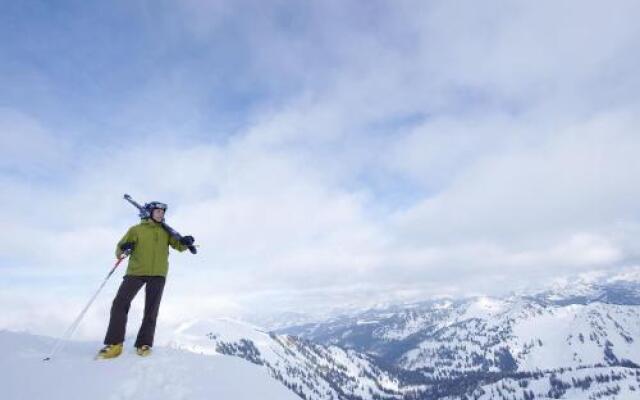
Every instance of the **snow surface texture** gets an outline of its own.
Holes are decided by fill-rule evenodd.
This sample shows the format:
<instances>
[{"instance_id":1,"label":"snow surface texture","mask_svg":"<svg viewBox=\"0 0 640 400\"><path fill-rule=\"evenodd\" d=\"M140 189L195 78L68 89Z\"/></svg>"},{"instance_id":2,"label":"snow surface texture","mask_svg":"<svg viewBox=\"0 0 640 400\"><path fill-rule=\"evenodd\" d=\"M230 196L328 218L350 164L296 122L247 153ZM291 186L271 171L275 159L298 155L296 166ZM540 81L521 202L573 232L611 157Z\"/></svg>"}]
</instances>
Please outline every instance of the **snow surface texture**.
<instances>
[{"instance_id":1,"label":"snow surface texture","mask_svg":"<svg viewBox=\"0 0 640 400\"><path fill-rule=\"evenodd\" d=\"M99 343L70 342L52 361L41 361L53 346L54 339L0 330L0 351L3 356L0 360L0 398L4 400L74 400L78 399L135 400L227 399L231 400L280 399L300 399L280 383L272 379L264 369L238 358L222 356L201 355L169 348L154 348L154 354L146 358L138 357L130 347L117 359L96 361L92 358L100 347Z\"/></svg>"}]
</instances>

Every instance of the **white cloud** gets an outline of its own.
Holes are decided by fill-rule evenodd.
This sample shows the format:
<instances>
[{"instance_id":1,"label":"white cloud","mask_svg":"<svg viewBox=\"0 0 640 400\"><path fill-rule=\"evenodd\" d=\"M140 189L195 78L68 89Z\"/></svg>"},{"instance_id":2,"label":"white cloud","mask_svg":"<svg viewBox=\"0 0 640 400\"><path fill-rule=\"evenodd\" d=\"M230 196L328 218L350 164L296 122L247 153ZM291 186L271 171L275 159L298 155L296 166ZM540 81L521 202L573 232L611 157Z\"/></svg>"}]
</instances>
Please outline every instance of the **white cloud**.
<instances>
[{"instance_id":1,"label":"white cloud","mask_svg":"<svg viewBox=\"0 0 640 400\"><path fill-rule=\"evenodd\" d=\"M426 199L412 209L398 213L397 223L409 230L412 237L425 236L436 241L439 237L460 238L470 235L477 237L499 237L505 241L515 235L525 237L552 231L598 229L614 223L623 215L632 215L638 211L632 199L637 196L638 164L635 155L640 143L635 133L639 122L630 112L603 114L578 125L565 128L537 143L530 141L517 142L507 147L501 147L457 176L444 192Z\"/></svg>"},{"instance_id":2,"label":"white cloud","mask_svg":"<svg viewBox=\"0 0 640 400\"><path fill-rule=\"evenodd\" d=\"M39 175L48 175L54 172L64 171L64 167L68 166L70 152L69 145L65 139L57 139L35 118L21 111L10 108L0 108L0 170L6 173L20 175L24 178L34 174Z\"/></svg>"},{"instance_id":3,"label":"white cloud","mask_svg":"<svg viewBox=\"0 0 640 400\"><path fill-rule=\"evenodd\" d=\"M30 173L63 170L55 181L44 182L3 173L0 217L4 227L0 248L3 276L19 285L2 299L3 309L30 310L23 319L18 311L5 314L0 324L44 329L47 319L64 320L53 308L73 309L111 266L115 242L136 219L136 211L120 198L126 191L141 201L158 200L169 202L168 221L183 233L193 234L201 245L199 255L173 254L165 317L167 325L197 314L242 314L257 309L323 310L334 305L413 299L432 294L499 291L552 276L628 264L637 258L639 164L638 113L635 45L637 10L631 2L602 11L595 2L565 9L555 3L474 5L445 2L395 3L357 12L339 3L310 7L290 17L308 24L290 26L261 15L238 14L230 4L189 2L180 7L183 16L194 18L190 36L155 44L166 51L180 47L180 39L201 47L203 62L158 68L140 92L128 97L115 114L103 118L107 127L131 127L132 137L120 137L102 147L88 147L78 138L70 145L29 114L13 111L0 113L4 139L12 146L3 147L4 165ZM258 81L275 93L242 116L250 124L224 139L202 140L215 131L204 123L212 105L205 102L213 89L207 67L219 48L211 43L227 17L247 28L237 41L247 55L246 84ZM101 331L112 292L106 291L89 318L84 336ZM398 186L399 179L409 193L404 201L389 200ZM20 303L35 282L45 283L31 302ZM68 288L69 298L57 305L53 300L61 288Z\"/></svg>"}]
</instances>

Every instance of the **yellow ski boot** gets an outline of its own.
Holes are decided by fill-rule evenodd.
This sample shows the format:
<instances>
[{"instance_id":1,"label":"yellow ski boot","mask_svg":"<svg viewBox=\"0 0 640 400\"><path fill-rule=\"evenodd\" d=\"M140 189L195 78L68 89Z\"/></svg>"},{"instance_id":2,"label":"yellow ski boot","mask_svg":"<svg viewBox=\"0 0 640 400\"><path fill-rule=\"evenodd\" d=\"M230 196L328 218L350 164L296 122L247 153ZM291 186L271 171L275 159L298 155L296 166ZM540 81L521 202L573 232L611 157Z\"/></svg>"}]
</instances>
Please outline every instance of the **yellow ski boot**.
<instances>
[{"instance_id":1,"label":"yellow ski boot","mask_svg":"<svg viewBox=\"0 0 640 400\"><path fill-rule=\"evenodd\" d=\"M151 355L151 347L147 345L143 345L141 346L136 348L136 353L140 356L145 357Z\"/></svg>"},{"instance_id":2,"label":"yellow ski boot","mask_svg":"<svg viewBox=\"0 0 640 400\"><path fill-rule=\"evenodd\" d=\"M122 353L123 348L123 344L121 343L119 344L109 345L105 345L105 347L100 350L96 357L96 359L109 359L117 357Z\"/></svg>"}]
</instances>

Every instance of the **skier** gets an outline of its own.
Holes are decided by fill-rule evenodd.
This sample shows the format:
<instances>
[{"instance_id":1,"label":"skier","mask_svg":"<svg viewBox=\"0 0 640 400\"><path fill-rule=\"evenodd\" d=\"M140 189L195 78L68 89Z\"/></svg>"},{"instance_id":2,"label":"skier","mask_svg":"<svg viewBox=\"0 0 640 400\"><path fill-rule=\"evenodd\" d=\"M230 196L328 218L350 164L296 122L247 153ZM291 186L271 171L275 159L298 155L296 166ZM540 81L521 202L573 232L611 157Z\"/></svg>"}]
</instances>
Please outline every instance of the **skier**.
<instances>
[{"instance_id":1,"label":"skier","mask_svg":"<svg viewBox=\"0 0 640 400\"><path fill-rule=\"evenodd\" d=\"M131 252L128 268L111 307L109 324L104 342L104 346L99 352L96 358L101 359L115 358L122 353L128 312L132 301L142 286L146 284L144 315L135 344L137 354L141 356L147 356L151 354L158 312L168 269L169 246L181 252L193 245L195 239L191 236L184 236L179 240L170 236L161 224L168 206L160 202L153 201L145 206L148 212L149 218L145 218L138 224L130 228L124 236L118 243L116 249L116 257L120 257L126 252Z\"/></svg>"}]
</instances>

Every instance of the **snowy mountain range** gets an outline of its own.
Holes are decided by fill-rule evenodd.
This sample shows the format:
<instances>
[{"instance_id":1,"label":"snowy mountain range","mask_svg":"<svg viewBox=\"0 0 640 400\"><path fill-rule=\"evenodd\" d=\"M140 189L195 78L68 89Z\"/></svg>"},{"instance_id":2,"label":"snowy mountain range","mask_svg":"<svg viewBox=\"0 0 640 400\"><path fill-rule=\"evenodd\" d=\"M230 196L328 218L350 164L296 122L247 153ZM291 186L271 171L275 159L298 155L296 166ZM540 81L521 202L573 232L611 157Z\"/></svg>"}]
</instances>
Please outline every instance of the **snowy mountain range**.
<instances>
[{"instance_id":1,"label":"snowy mountain range","mask_svg":"<svg viewBox=\"0 0 640 400\"><path fill-rule=\"evenodd\" d=\"M366 354L334 346L323 346L304 339L289 335L279 335L262 331L258 328L236 321L220 320L198 321L186 324L177 331L176 338L170 345L174 348L204 354L223 354L240 357L267 369L273 377L304 399L397 399L402 397L402 392L398 386L398 379L389 372L382 369Z\"/></svg>"},{"instance_id":2,"label":"snowy mountain range","mask_svg":"<svg viewBox=\"0 0 640 400\"><path fill-rule=\"evenodd\" d=\"M639 398L638 374L640 366L640 282L637 274L629 274L605 279L573 281L538 292L515 294L502 298L479 297L457 300L443 299L365 311L359 314L338 317L326 322L291 327L278 331L302 337L319 344L336 346L367 354L380 365L386 365L398 371L399 387L410 393L411 385L424 385L415 391L417 398L503 398L507 399L564 398L559 393L568 393L577 386L581 392L577 398L589 398L591 390L596 398L622 398L627 393L633 398ZM494 389L493 397L482 397L479 393L486 392ZM582 393L585 379L590 382L590 389ZM495 391L496 384L513 390ZM536 381L535 389L527 388L530 381ZM607 380L597 376L610 376Z\"/></svg>"},{"instance_id":3,"label":"snowy mountain range","mask_svg":"<svg viewBox=\"0 0 640 400\"><path fill-rule=\"evenodd\" d=\"M604 279L574 280L545 289L496 298L483 296L463 299L442 299L376 308L334 317L324 321L291 326L271 332L233 319L196 320L184 323L175 333L168 346L156 348L153 357L144 360L130 353L106 363L90 360L98 344L72 342L49 364L40 359L50 349L53 339L0 330L0 349L6 356L0 362L0 382L4 399L53 398L86 398L89 390L93 399L188 399L211 398L230 399L281 398L371 400L381 399L512 400L551 399L639 399L640 394L640 280L637 273Z\"/></svg>"}]
</instances>

